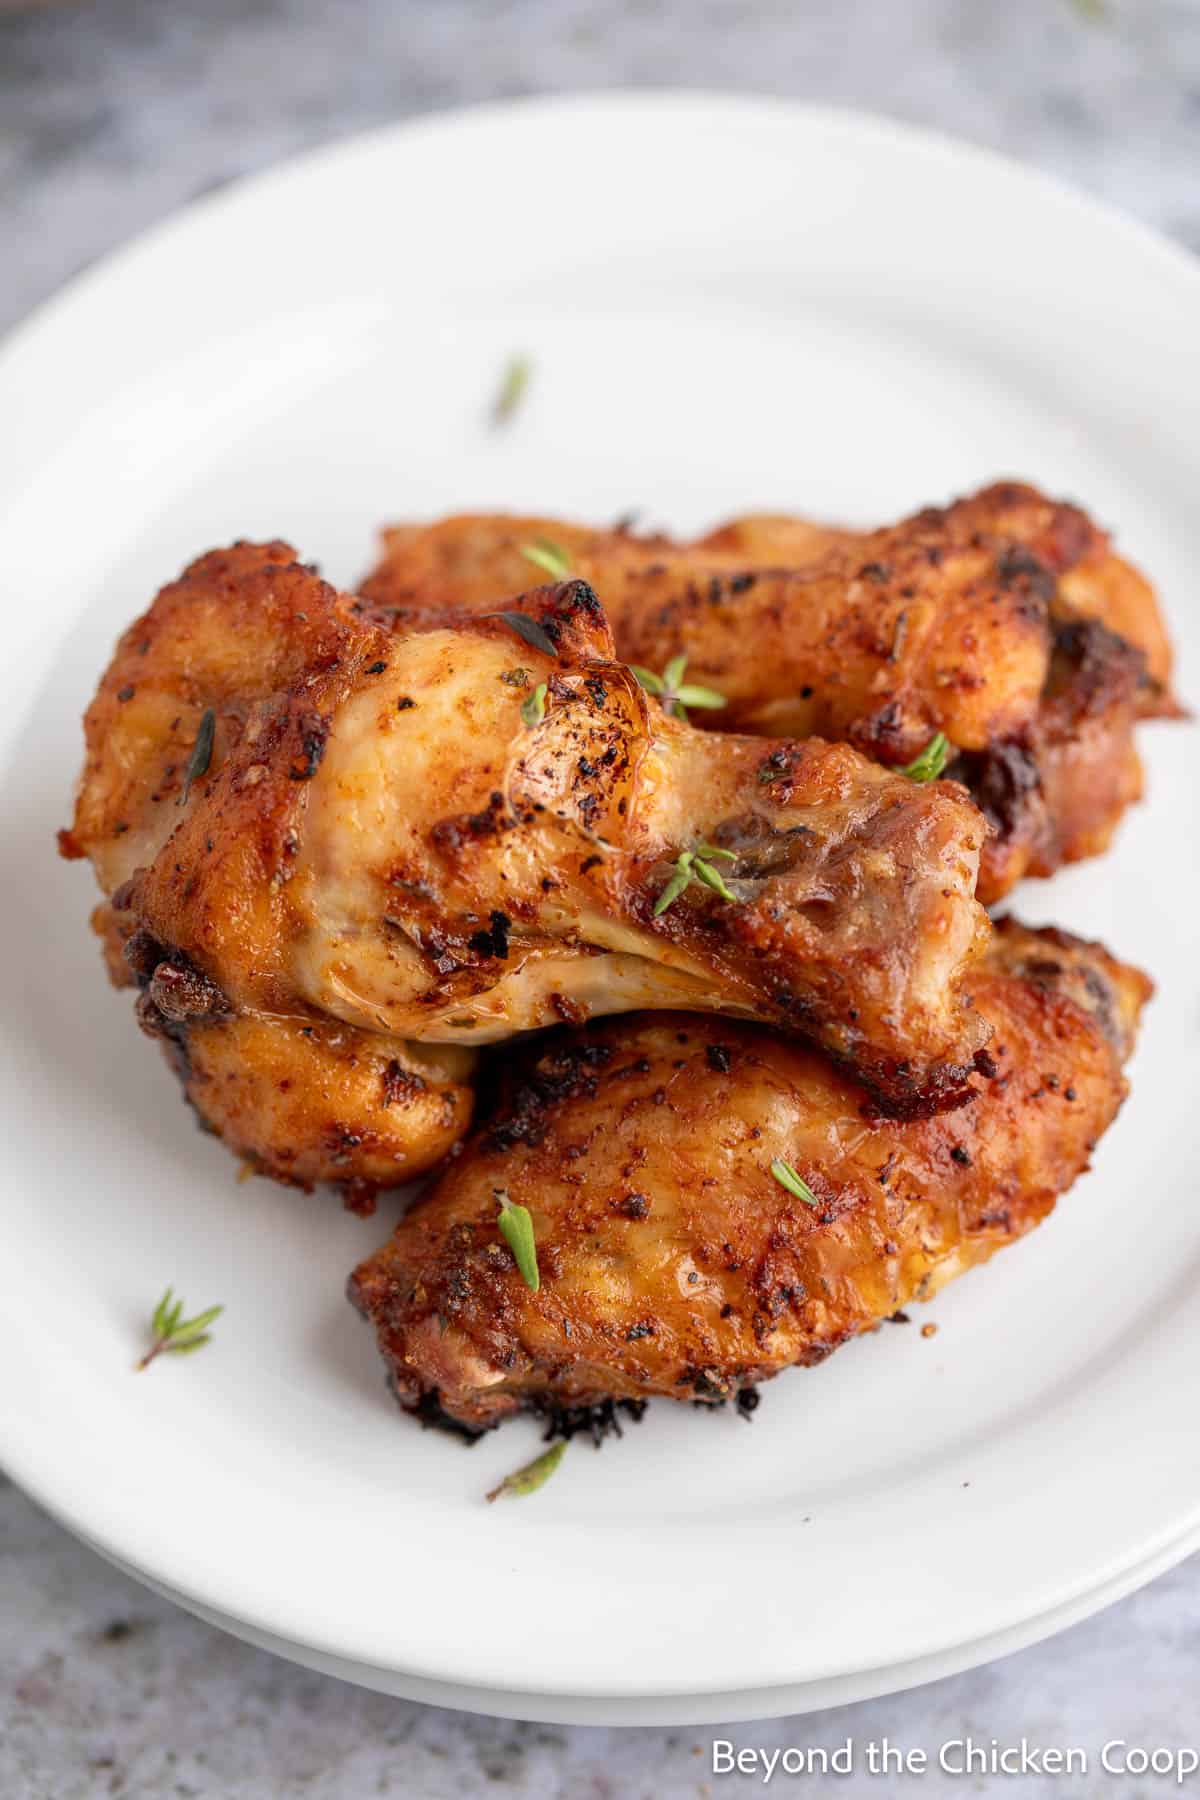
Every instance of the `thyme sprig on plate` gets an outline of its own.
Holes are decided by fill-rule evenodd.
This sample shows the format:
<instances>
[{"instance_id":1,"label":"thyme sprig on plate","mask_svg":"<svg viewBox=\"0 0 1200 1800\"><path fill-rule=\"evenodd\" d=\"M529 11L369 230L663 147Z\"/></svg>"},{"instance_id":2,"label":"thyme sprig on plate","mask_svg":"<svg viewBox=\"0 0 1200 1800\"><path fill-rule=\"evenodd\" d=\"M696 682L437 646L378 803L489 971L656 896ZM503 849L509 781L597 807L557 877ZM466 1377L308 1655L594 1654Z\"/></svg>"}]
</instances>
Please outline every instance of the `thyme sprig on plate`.
<instances>
[{"instance_id":1,"label":"thyme sprig on plate","mask_svg":"<svg viewBox=\"0 0 1200 1800\"><path fill-rule=\"evenodd\" d=\"M811 1188L790 1163L781 1159L775 1159L770 1166L770 1171L775 1180L783 1187L813 1209L820 1207L820 1202Z\"/></svg>"},{"instance_id":2,"label":"thyme sprig on plate","mask_svg":"<svg viewBox=\"0 0 1200 1800\"><path fill-rule=\"evenodd\" d=\"M498 1222L500 1230L508 1245L524 1282L532 1292L537 1292L541 1286L532 1218L527 1208L511 1200L506 1190L497 1188L493 1193L500 1207Z\"/></svg>"},{"instance_id":3,"label":"thyme sprig on plate","mask_svg":"<svg viewBox=\"0 0 1200 1800\"><path fill-rule=\"evenodd\" d=\"M174 1298L172 1288L168 1287L155 1309L151 1320L152 1344L135 1366L138 1371L143 1370L162 1353L190 1353L210 1341L209 1327L224 1309L221 1305L210 1308L188 1320L182 1319L183 1301Z\"/></svg>"},{"instance_id":4,"label":"thyme sprig on plate","mask_svg":"<svg viewBox=\"0 0 1200 1800\"><path fill-rule=\"evenodd\" d=\"M543 537L532 543L519 545L520 553L530 562L547 573L556 581L567 580L570 570L569 559L564 549L553 541Z\"/></svg>"},{"instance_id":5,"label":"thyme sprig on plate","mask_svg":"<svg viewBox=\"0 0 1200 1800\"><path fill-rule=\"evenodd\" d=\"M491 410L491 421L493 428L499 428L509 423L525 396L532 374L532 362L526 355L513 355L507 364Z\"/></svg>"},{"instance_id":6,"label":"thyme sprig on plate","mask_svg":"<svg viewBox=\"0 0 1200 1800\"><path fill-rule=\"evenodd\" d=\"M642 688L660 699L664 712L686 720L688 706L711 711L722 708L727 704L726 697L714 689L694 684L683 684L683 678L688 660L687 654L681 654L670 660L660 675L639 665L629 665Z\"/></svg>"},{"instance_id":7,"label":"thyme sprig on plate","mask_svg":"<svg viewBox=\"0 0 1200 1800\"><path fill-rule=\"evenodd\" d=\"M949 758L951 746L945 734L939 731L933 736L925 747L912 762L899 768L897 772L918 783L924 783L940 778Z\"/></svg>"},{"instance_id":8,"label":"thyme sprig on plate","mask_svg":"<svg viewBox=\"0 0 1200 1800\"><path fill-rule=\"evenodd\" d=\"M560 1464L567 1447L567 1439L560 1439L532 1461L504 1478L496 1487L487 1493L486 1500L493 1502L506 1493L521 1497L534 1492L544 1485Z\"/></svg>"},{"instance_id":9,"label":"thyme sprig on plate","mask_svg":"<svg viewBox=\"0 0 1200 1800\"><path fill-rule=\"evenodd\" d=\"M736 853L720 847L702 843L682 853L676 860L673 873L659 895L653 910L653 917L660 917L696 879L718 894L720 898L728 902L736 902L736 896L730 891L721 875L712 863L712 859L717 858L736 863Z\"/></svg>"}]
</instances>

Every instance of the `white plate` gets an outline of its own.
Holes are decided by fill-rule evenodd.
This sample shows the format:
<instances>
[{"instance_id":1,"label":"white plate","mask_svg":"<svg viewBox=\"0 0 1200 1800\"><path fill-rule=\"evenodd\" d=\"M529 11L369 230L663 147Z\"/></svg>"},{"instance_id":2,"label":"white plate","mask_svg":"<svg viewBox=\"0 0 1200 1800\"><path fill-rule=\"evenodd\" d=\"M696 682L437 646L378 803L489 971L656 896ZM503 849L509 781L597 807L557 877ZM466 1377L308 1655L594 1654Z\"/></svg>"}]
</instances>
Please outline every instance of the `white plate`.
<instances>
[{"instance_id":1,"label":"white plate","mask_svg":"<svg viewBox=\"0 0 1200 1800\"><path fill-rule=\"evenodd\" d=\"M408 1682L518 1693L528 1714L692 1717L804 1703L805 1686L956 1659L1068 1615L1200 1542L1200 1439L1188 1423L1200 1368L1198 1163L1195 736L1184 727L1147 733L1152 801L1127 823L1115 855L1021 896L1026 915L1097 933L1159 978L1126 1111L1051 1224L937 1301L938 1338L890 1329L766 1390L754 1424L662 1407L597 1457L578 1444L535 1499L486 1508L481 1493L534 1448L533 1427L513 1426L472 1451L405 1422L387 1399L369 1334L340 1297L346 1271L389 1227L344 1216L332 1199L237 1182L227 1153L195 1132L166 1071L104 981L85 927L90 878L50 856L79 756L78 717L116 631L187 556L235 536L286 534L344 581L367 563L374 521L465 506L529 506L604 518L636 505L682 529L752 505L877 521L1008 471L1084 498L1161 583L1197 694L1193 588L1200 574L1200 276L1184 255L1033 175L896 126L765 103L685 96L620 96L493 109L390 131L299 162L196 208L81 282L12 339L0 366L0 589L10 600L0 737L6 811L0 1096L8 1163L0 1288L0 1454L17 1480L110 1555L240 1630ZM203 1355L131 1374L147 1310L169 1280L194 1304L228 1307ZM528 402L505 434L482 423L504 360L521 348L537 362Z\"/></svg>"},{"instance_id":2,"label":"white plate","mask_svg":"<svg viewBox=\"0 0 1200 1800\"><path fill-rule=\"evenodd\" d=\"M438 1681L328 1655L251 1627L242 1620L207 1608L110 1556L109 1562L214 1625L256 1646L334 1677L419 1702L509 1718L592 1725L644 1725L709 1724L821 1711L923 1685L1027 1648L1083 1620L1170 1569L1188 1553L1188 1546L1170 1543L1117 1578L1059 1608L980 1640L882 1669L864 1669L795 1686L665 1697L654 1695L605 1699L528 1693L499 1687L475 1688Z\"/></svg>"}]
</instances>

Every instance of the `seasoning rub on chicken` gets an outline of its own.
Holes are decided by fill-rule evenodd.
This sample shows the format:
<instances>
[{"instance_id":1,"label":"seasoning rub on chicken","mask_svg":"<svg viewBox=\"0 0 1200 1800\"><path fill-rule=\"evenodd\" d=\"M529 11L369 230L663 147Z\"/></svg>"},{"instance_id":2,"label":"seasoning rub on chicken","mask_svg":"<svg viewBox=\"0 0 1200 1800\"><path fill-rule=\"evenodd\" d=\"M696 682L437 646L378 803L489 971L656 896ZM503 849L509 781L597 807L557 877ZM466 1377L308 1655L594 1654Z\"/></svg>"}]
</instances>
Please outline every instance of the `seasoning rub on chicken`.
<instances>
[{"instance_id":1,"label":"seasoning rub on chicken","mask_svg":"<svg viewBox=\"0 0 1200 1800\"><path fill-rule=\"evenodd\" d=\"M994 828L983 855L979 894L990 905L1025 875L1041 875L1105 848L1125 808L1141 795L1141 774L1132 734L1138 718L1172 715L1170 646L1152 588L1082 511L1010 481L872 533L857 533L770 514L733 522L690 544L541 518L459 515L428 526L396 526L385 532L384 556L362 588L371 615L402 630L430 614L491 608L528 579L522 546L548 541L562 549L572 571L595 587L609 615L620 655L657 673L686 654L686 679L723 695L724 707L696 714L696 722L714 729L844 739L888 766L906 765L940 732L950 743L949 775L966 782Z\"/></svg>"},{"instance_id":2,"label":"seasoning rub on chicken","mask_svg":"<svg viewBox=\"0 0 1200 1800\"><path fill-rule=\"evenodd\" d=\"M288 1173L281 1147L299 1140L296 1179L402 1180L442 1155L464 1124L472 1047L564 1020L657 1005L759 1018L806 1037L860 1073L886 1107L908 1113L960 1101L990 1029L971 999L971 968L990 931L974 893L985 826L959 785L909 782L844 745L713 736L664 715L619 661L594 592L575 581L528 594L514 611L400 636L381 630L279 543L215 552L192 565L125 634L86 719L88 756L66 852L91 857L111 905L101 920L143 986L142 1021L170 1042L196 1105L215 1126L274 1172Z\"/></svg>"},{"instance_id":3,"label":"seasoning rub on chicken","mask_svg":"<svg viewBox=\"0 0 1200 1800\"><path fill-rule=\"evenodd\" d=\"M1151 983L1093 943L1009 923L1001 925L976 982L977 1005L994 1025L995 1079L975 1079L969 1104L935 1118L900 1123L879 1118L864 1089L809 1049L754 1026L668 1013L606 1023L529 1045L496 1110L383 1246L353 1274L350 1295L371 1322L398 1398L425 1418L476 1432L524 1409L545 1414L567 1431L613 1401L639 1403L653 1396L718 1403L793 1365L809 1365L1032 1230L1082 1171L1127 1091L1122 1072ZM531 1213L539 1284L535 1292L520 1273L498 1221L505 1198Z\"/></svg>"}]
</instances>

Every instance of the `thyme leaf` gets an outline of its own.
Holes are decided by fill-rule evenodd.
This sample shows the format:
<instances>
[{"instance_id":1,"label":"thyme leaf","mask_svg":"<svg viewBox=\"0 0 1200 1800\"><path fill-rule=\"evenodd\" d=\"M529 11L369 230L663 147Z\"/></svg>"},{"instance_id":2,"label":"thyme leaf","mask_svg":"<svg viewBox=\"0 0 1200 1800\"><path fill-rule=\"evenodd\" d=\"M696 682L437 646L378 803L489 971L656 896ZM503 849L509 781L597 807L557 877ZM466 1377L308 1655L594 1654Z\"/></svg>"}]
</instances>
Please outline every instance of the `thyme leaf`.
<instances>
[{"instance_id":1,"label":"thyme leaf","mask_svg":"<svg viewBox=\"0 0 1200 1800\"><path fill-rule=\"evenodd\" d=\"M536 1292L540 1289L540 1278L532 1220L527 1208L512 1201L504 1189L496 1189L493 1194L501 1206L498 1221L500 1230L508 1245L524 1282L531 1291Z\"/></svg>"},{"instance_id":2,"label":"thyme leaf","mask_svg":"<svg viewBox=\"0 0 1200 1800\"><path fill-rule=\"evenodd\" d=\"M688 707L712 710L723 708L727 704L726 697L714 689L694 684L682 684L688 658L686 654L680 654L670 660L660 675L639 665L629 665L642 688L660 699L664 711L673 716L686 720Z\"/></svg>"},{"instance_id":3,"label":"thyme leaf","mask_svg":"<svg viewBox=\"0 0 1200 1800\"><path fill-rule=\"evenodd\" d=\"M184 783L177 805L182 806L187 803L193 783L203 778L210 766L215 736L216 713L212 707L206 709L202 715L193 747L186 769Z\"/></svg>"},{"instance_id":4,"label":"thyme leaf","mask_svg":"<svg viewBox=\"0 0 1200 1800\"><path fill-rule=\"evenodd\" d=\"M912 762L899 768L897 772L918 783L925 783L940 777L949 758L951 746L946 736L940 730L930 740L926 746Z\"/></svg>"},{"instance_id":5,"label":"thyme leaf","mask_svg":"<svg viewBox=\"0 0 1200 1800\"><path fill-rule=\"evenodd\" d=\"M522 1496L537 1491L553 1474L559 1466L567 1447L567 1439L561 1439L532 1461L504 1478L496 1487L487 1493L486 1500L493 1502L504 1494Z\"/></svg>"},{"instance_id":6,"label":"thyme leaf","mask_svg":"<svg viewBox=\"0 0 1200 1800\"><path fill-rule=\"evenodd\" d=\"M516 412L527 391L532 373L531 359L523 355L514 355L507 364L491 410L491 422L494 429L507 424Z\"/></svg>"},{"instance_id":7,"label":"thyme leaf","mask_svg":"<svg viewBox=\"0 0 1200 1800\"><path fill-rule=\"evenodd\" d=\"M736 903L736 896L728 889L722 876L713 866L713 858L736 862L736 854L722 847L702 843L682 853L676 860L673 873L659 895L654 907L652 917L659 918L689 886L693 879L699 880L726 901Z\"/></svg>"},{"instance_id":8,"label":"thyme leaf","mask_svg":"<svg viewBox=\"0 0 1200 1800\"><path fill-rule=\"evenodd\" d=\"M727 902L735 902L735 896L731 893L719 872L704 857L695 857L692 864L692 872L696 878Z\"/></svg>"},{"instance_id":9,"label":"thyme leaf","mask_svg":"<svg viewBox=\"0 0 1200 1800\"><path fill-rule=\"evenodd\" d=\"M553 640L543 626L528 614L518 611L501 611L485 616L502 620L533 648L557 659L558 652Z\"/></svg>"},{"instance_id":10,"label":"thyme leaf","mask_svg":"<svg viewBox=\"0 0 1200 1800\"><path fill-rule=\"evenodd\" d=\"M168 1286L155 1308L151 1321L152 1345L135 1366L138 1371L143 1370L158 1356L166 1352L185 1354L194 1351L210 1341L209 1327L224 1309L221 1305L210 1308L188 1320L182 1319L183 1303L174 1297L172 1288Z\"/></svg>"},{"instance_id":11,"label":"thyme leaf","mask_svg":"<svg viewBox=\"0 0 1200 1800\"><path fill-rule=\"evenodd\" d=\"M770 1166L770 1172L777 1182L811 1208L818 1208L821 1204L812 1189L791 1164L781 1159L775 1159Z\"/></svg>"},{"instance_id":12,"label":"thyme leaf","mask_svg":"<svg viewBox=\"0 0 1200 1800\"><path fill-rule=\"evenodd\" d=\"M566 580L569 575L569 558L561 546L546 538L540 538L533 543L519 545L520 553L529 561L547 573L556 581Z\"/></svg>"},{"instance_id":13,"label":"thyme leaf","mask_svg":"<svg viewBox=\"0 0 1200 1800\"><path fill-rule=\"evenodd\" d=\"M545 716L546 706L547 683L543 682L538 684L531 694L522 702L520 713L523 723L531 727L540 723Z\"/></svg>"},{"instance_id":14,"label":"thyme leaf","mask_svg":"<svg viewBox=\"0 0 1200 1800\"><path fill-rule=\"evenodd\" d=\"M677 860L674 872L660 893L653 909L653 917L659 918L688 887L692 878L691 872L694 859L694 852L683 852Z\"/></svg>"}]
</instances>

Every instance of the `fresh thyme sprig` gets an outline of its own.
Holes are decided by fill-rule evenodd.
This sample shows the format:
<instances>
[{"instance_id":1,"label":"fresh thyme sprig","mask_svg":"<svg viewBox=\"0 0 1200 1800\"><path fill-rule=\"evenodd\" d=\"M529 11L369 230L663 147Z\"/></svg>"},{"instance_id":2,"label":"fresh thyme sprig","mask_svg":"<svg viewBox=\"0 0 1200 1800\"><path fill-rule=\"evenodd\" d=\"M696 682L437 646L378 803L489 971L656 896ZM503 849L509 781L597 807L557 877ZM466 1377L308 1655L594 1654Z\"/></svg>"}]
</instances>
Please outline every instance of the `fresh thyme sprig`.
<instances>
[{"instance_id":1,"label":"fresh thyme sprig","mask_svg":"<svg viewBox=\"0 0 1200 1800\"><path fill-rule=\"evenodd\" d=\"M507 1476L493 1489L487 1493L486 1499L492 1503L505 1493L520 1497L536 1491L546 1482L559 1466L567 1447L567 1439L560 1439L535 1459Z\"/></svg>"},{"instance_id":2,"label":"fresh thyme sprig","mask_svg":"<svg viewBox=\"0 0 1200 1800\"><path fill-rule=\"evenodd\" d=\"M533 543L519 545L520 552L527 560L547 573L556 581L567 580L570 570L569 558L561 546L543 537Z\"/></svg>"},{"instance_id":3,"label":"fresh thyme sprig","mask_svg":"<svg viewBox=\"0 0 1200 1800\"><path fill-rule=\"evenodd\" d=\"M659 698L665 712L686 720L688 706L708 710L722 709L727 703L725 696L713 689L694 684L683 684L682 680L688 661L686 653L672 659L666 666L661 675L638 665L629 665L639 683L646 691Z\"/></svg>"},{"instance_id":4,"label":"fresh thyme sprig","mask_svg":"<svg viewBox=\"0 0 1200 1800\"><path fill-rule=\"evenodd\" d=\"M711 864L714 857L736 863L737 854L717 846L702 843L691 850L685 851L677 858L673 873L660 894L653 909L653 917L660 917L689 886L695 878L718 894L724 901L735 902L737 898L728 888L722 876Z\"/></svg>"},{"instance_id":5,"label":"fresh thyme sprig","mask_svg":"<svg viewBox=\"0 0 1200 1800\"><path fill-rule=\"evenodd\" d=\"M531 1291L536 1292L540 1289L540 1274L538 1266L536 1246L531 1215L526 1207L512 1201L505 1189L495 1189L494 1196L500 1205L499 1228L509 1247L524 1282Z\"/></svg>"},{"instance_id":6,"label":"fresh thyme sprig","mask_svg":"<svg viewBox=\"0 0 1200 1800\"><path fill-rule=\"evenodd\" d=\"M547 683L543 682L538 684L522 703L519 713L524 724L531 727L540 723L545 716L546 706Z\"/></svg>"},{"instance_id":7,"label":"fresh thyme sprig","mask_svg":"<svg viewBox=\"0 0 1200 1800\"><path fill-rule=\"evenodd\" d=\"M514 355L507 364L491 411L491 423L495 429L508 424L526 394L532 373L531 359L523 355Z\"/></svg>"},{"instance_id":8,"label":"fresh thyme sprig","mask_svg":"<svg viewBox=\"0 0 1200 1800\"><path fill-rule=\"evenodd\" d=\"M939 731L930 740L926 746L912 762L899 768L897 772L918 783L924 783L940 778L949 758L951 746L945 734Z\"/></svg>"},{"instance_id":9,"label":"fresh thyme sprig","mask_svg":"<svg viewBox=\"0 0 1200 1800\"><path fill-rule=\"evenodd\" d=\"M172 1289L168 1286L154 1311L151 1322L152 1344L136 1365L137 1370L143 1370L162 1353L188 1353L201 1347L209 1341L208 1328L224 1309L221 1305L210 1308L190 1320L182 1320L183 1301L174 1299Z\"/></svg>"},{"instance_id":10,"label":"fresh thyme sprig","mask_svg":"<svg viewBox=\"0 0 1200 1800\"><path fill-rule=\"evenodd\" d=\"M193 783L203 778L210 766L214 742L216 717L215 709L209 707L202 715L194 744L186 769L183 787L177 803L180 807L187 803Z\"/></svg>"}]
</instances>

